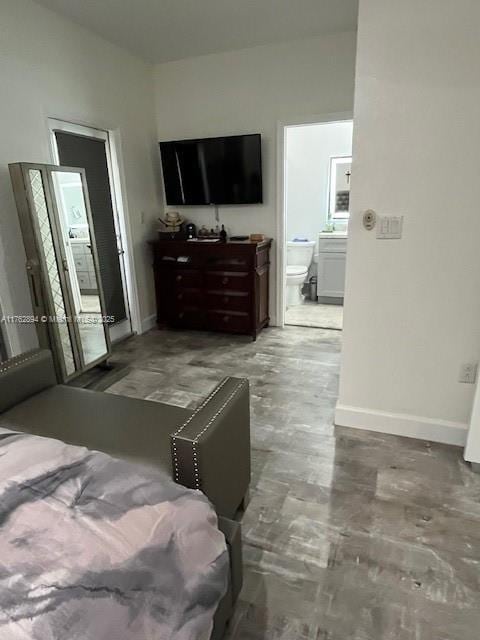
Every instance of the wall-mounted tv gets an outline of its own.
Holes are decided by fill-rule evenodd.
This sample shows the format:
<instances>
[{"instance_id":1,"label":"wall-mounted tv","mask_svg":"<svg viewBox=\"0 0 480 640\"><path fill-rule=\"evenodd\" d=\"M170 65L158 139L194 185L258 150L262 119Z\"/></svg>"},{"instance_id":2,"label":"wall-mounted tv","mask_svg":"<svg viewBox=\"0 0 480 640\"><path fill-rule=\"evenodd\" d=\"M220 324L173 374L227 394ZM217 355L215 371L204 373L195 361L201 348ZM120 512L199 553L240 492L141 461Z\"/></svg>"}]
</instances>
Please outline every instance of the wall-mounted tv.
<instances>
[{"instance_id":1,"label":"wall-mounted tv","mask_svg":"<svg viewBox=\"0 0 480 640\"><path fill-rule=\"evenodd\" d=\"M160 148L167 205L177 206L186 205L241 205L262 203L262 183L261 138L260 134L160 142Z\"/></svg>"}]
</instances>

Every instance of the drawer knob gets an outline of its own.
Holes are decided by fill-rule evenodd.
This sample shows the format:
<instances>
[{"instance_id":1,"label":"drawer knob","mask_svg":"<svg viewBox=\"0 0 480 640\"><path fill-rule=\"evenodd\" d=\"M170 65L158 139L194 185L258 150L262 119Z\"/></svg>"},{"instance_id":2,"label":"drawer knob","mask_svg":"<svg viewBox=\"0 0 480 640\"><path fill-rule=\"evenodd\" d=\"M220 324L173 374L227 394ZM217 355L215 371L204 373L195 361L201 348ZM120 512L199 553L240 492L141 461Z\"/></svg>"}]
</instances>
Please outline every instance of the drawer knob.
<instances>
[{"instance_id":1,"label":"drawer knob","mask_svg":"<svg viewBox=\"0 0 480 640\"><path fill-rule=\"evenodd\" d=\"M182 279L182 275L177 275L176 277L176 281L181 281Z\"/></svg>"},{"instance_id":2,"label":"drawer knob","mask_svg":"<svg viewBox=\"0 0 480 640\"><path fill-rule=\"evenodd\" d=\"M223 298L223 302L226 304L228 304L229 300L229 298L230 297L226 296Z\"/></svg>"},{"instance_id":3,"label":"drawer knob","mask_svg":"<svg viewBox=\"0 0 480 640\"><path fill-rule=\"evenodd\" d=\"M230 322L229 321L229 316L227 315L226 314L223 318L223 322L226 323Z\"/></svg>"},{"instance_id":4,"label":"drawer knob","mask_svg":"<svg viewBox=\"0 0 480 640\"><path fill-rule=\"evenodd\" d=\"M181 319L184 317L184 312L181 312L178 314L178 318Z\"/></svg>"},{"instance_id":5,"label":"drawer knob","mask_svg":"<svg viewBox=\"0 0 480 640\"><path fill-rule=\"evenodd\" d=\"M183 294L181 292L180 294L178 294L177 298L180 302L183 298Z\"/></svg>"},{"instance_id":6,"label":"drawer knob","mask_svg":"<svg viewBox=\"0 0 480 640\"><path fill-rule=\"evenodd\" d=\"M228 283L229 282L229 278L227 277L223 277L222 281L222 285L223 283L224 285Z\"/></svg>"}]
</instances>

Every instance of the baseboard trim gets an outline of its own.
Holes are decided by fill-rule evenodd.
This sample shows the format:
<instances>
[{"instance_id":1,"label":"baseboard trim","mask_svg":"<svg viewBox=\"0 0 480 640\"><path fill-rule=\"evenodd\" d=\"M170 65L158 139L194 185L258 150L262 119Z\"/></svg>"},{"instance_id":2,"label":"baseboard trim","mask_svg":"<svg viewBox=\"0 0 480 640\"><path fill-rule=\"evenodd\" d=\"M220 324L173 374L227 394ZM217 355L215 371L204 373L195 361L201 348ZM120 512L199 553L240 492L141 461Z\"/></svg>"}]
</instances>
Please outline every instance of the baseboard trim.
<instances>
[{"instance_id":1,"label":"baseboard trim","mask_svg":"<svg viewBox=\"0 0 480 640\"><path fill-rule=\"evenodd\" d=\"M345 405L337 404L335 415L335 425L366 430L436 442L461 446L465 446L469 426L465 423L429 418L407 414L400 414L362 408Z\"/></svg>"},{"instance_id":2,"label":"baseboard trim","mask_svg":"<svg viewBox=\"0 0 480 640\"><path fill-rule=\"evenodd\" d=\"M148 316L141 321L141 334L145 333L151 329L156 326L156 314L151 314L153 315Z\"/></svg>"}]
</instances>

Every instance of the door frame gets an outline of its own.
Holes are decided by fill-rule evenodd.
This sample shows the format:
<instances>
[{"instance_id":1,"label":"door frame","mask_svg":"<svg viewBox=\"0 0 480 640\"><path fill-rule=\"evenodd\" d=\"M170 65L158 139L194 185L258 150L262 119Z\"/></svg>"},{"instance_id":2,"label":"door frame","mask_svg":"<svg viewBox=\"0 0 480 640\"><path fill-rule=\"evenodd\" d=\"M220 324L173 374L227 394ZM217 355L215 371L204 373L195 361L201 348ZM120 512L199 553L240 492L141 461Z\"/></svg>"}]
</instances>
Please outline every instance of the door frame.
<instances>
[{"instance_id":1,"label":"door frame","mask_svg":"<svg viewBox=\"0 0 480 640\"><path fill-rule=\"evenodd\" d=\"M121 270L127 316L130 323L131 333L142 334L140 307L133 249L133 236L127 202L124 172L121 153L121 138L119 129L102 128L87 124L65 120L60 118L48 117L47 122L49 132L51 155L54 163L59 164L55 135L55 130L59 130L76 135L99 139L105 141L107 146L107 160L114 215L115 232L120 241L118 249L122 252L123 260L123 266ZM115 327L112 325L110 337L113 344L129 335L115 336Z\"/></svg>"},{"instance_id":2,"label":"door frame","mask_svg":"<svg viewBox=\"0 0 480 640\"><path fill-rule=\"evenodd\" d=\"M286 276L285 272L286 258L286 182L285 178L286 170L286 159L285 146L286 142L285 129L291 127L349 121L353 121L353 111L346 111L342 112L336 112L313 116L305 116L281 121L277 121L277 200L276 223L277 242L276 251L276 326L285 327L285 298Z\"/></svg>"},{"instance_id":3,"label":"door frame","mask_svg":"<svg viewBox=\"0 0 480 640\"><path fill-rule=\"evenodd\" d=\"M11 351L9 339L7 333L5 329L6 325L4 319L2 308L1 299L0 300L0 363L6 360L12 356Z\"/></svg>"}]
</instances>

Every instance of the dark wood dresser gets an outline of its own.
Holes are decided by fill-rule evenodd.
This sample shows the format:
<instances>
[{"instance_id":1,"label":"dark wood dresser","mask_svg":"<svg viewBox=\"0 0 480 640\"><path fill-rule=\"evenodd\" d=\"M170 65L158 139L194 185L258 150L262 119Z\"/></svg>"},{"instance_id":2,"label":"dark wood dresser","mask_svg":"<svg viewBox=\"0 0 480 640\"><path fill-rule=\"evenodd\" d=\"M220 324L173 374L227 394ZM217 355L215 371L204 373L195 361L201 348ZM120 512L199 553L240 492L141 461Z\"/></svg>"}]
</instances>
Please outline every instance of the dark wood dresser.
<instances>
[{"instance_id":1,"label":"dark wood dresser","mask_svg":"<svg viewBox=\"0 0 480 640\"><path fill-rule=\"evenodd\" d=\"M255 340L257 335L269 322L269 255L271 240L255 243L249 241L241 242L214 243L161 240L151 242L154 255L154 269L157 305L157 320L159 324L177 328L210 330L251 335Z\"/></svg>"}]
</instances>

